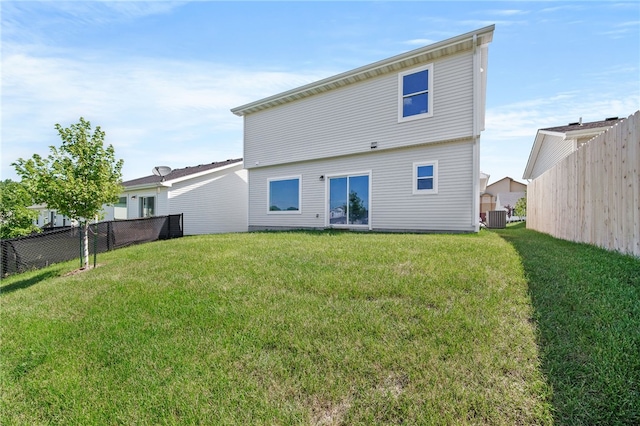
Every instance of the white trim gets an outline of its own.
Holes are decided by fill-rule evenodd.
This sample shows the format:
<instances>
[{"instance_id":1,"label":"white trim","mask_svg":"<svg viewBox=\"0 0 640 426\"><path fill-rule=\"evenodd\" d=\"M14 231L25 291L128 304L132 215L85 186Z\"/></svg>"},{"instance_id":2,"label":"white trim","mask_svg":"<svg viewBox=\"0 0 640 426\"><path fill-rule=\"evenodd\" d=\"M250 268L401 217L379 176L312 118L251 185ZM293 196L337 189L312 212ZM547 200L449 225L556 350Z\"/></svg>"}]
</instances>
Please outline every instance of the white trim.
<instances>
[{"instance_id":1,"label":"white trim","mask_svg":"<svg viewBox=\"0 0 640 426\"><path fill-rule=\"evenodd\" d=\"M243 160L238 162L226 165L187 175L181 177L160 182L153 182L128 186L123 186L125 192L145 189L160 188L164 187L169 188L173 186L173 184L196 178L210 174L223 171L240 166L240 170L244 168Z\"/></svg>"},{"instance_id":2,"label":"white trim","mask_svg":"<svg viewBox=\"0 0 640 426\"><path fill-rule=\"evenodd\" d=\"M267 181L267 202L266 204L267 214L272 215L281 215L302 214L302 175L294 175L292 176L288 176L268 178ZM273 181L280 181L293 180L298 178L298 210L292 210L270 211L270 193L271 189L270 184Z\"/></svg>"},{"instance_id":3,"label":"white trim","mask_svg":"<svg viewBox=\"0 0 640 426\"><path fill-rule=\"evenodd\" d=\"M176 183L191 179L197 178L209 174L219 172L236 167L240 166L240 170L244 168L243 160L237 162L233 163L203 171L187 175L177 178L165 181L163 186L171 186Z\"/></svg>"},{"instance_id":4,"label":"white trim","mask_svg":"<svg viewBox=\"0 0 640 426\"><path fill-rule=\"evenodd\" d=\"M365 170L367 171L340 173L336 173L325 175L325 228L348 229L365 229L372 230L372 170ZM359 176L368 176L368 225L361 225L345 224L343 225L330 223L330 186L329 182L331 178L338 178L343 177L347 178Z\"/></svg>"},{"instance_id":5,"label":"white trim","mask_svg":"<svg viewBox=\"0 0 640 426\"><path fill-rule=\"evenodd\" d=\"M396 71L420 62L432 61L439 57L457 53L463 50L468 50L472 48L472 39L475 34L482 44L487 44L492 41L495 24L486 27L423 47L368 65L331 77L247 104L231 109L231 112L238 116L243 116L267 108L282 104L354 83Z\"/></svg>"},{"instance_id":6,"label":"white trim","mask_svg":"<svg viewBox=\"0 0 640 426\"><path fill-rule=\"evenodd\" d=\"M429 64L414 68L398 73L398 122L400 123L419 119L428 118L433 116L433 98L434 94L433 85L434 78L433 73L433 63L429 63ZM428 103L427 108L427 112L404 117L403 112L404 97L403 92L403 77L409 75L425 71L423 70L428 70L428 76L427 89L426 91Z\"/></svg>"},{"instance_id":7,"label":"white trim","mask_svg":"<svg viewBox=\"0 0 640 426\"><path fill-rule=\"evenodd\" d=\"M415 195L427 195L438 194L438 160L434 160L430 161L413 162L412 183L412 193ZM419 190L417 187L417 168L423 166L433 166L433 189L423 189Z\"/></svg>"}]
</instances>

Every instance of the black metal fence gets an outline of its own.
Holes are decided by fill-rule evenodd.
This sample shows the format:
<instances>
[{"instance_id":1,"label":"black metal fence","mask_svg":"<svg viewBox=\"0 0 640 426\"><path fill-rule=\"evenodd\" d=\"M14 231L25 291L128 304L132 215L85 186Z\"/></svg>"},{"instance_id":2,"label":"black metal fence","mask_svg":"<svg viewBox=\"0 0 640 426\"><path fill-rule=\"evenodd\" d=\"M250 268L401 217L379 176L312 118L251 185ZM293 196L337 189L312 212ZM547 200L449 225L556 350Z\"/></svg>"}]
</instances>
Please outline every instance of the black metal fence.
<instances>
[{"instance_id":1,"label":"black metal fence","mask_svg":"<svg viewBox=\"0 0 640 426\"><path fill-rule=\"evenodd\" d=\"M0 275L4 276L29 270L42 268L55 263L81 258L81 249L82 229L78 227L73 227L0 241L1 249L1 264ZM183 214L137 219L101 222L89 225L89 254L100 253L135 244L179 237L183 237Z\"/></svg>"}]
</instances>

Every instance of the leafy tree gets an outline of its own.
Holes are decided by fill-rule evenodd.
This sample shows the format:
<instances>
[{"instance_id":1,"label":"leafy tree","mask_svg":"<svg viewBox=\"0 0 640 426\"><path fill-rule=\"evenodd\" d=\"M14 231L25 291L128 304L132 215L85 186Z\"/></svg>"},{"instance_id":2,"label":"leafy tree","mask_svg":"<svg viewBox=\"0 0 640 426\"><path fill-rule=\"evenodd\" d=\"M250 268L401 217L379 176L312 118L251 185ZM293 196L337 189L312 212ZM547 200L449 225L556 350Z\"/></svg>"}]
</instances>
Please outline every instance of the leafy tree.
<instances>
[{"instance_id":1,"label":"leafy tree","mask_svg":"<svg viewBox=\"0 0 640 426\"><path fill-rule=\"evenodd\" d=\"M364 205L363 200L359 197L355 191L350 191L349 198L349 220L351 224L356 223L361 220L367 217L368 213L367 209Z\"/></svg>"},{"instance_id":2,"label":"leafy tree","mask_svg":"<svg viewBox=\"0 0 640 426\"><path fill-rule=\"evenodd\" d=\"M113 145L104 146L105 134L98 125L92 133L90 122L81 117L80 122L64 129L60 124L54 125L62 140L62 145L58 148L50 146L51 154L45 159L35 153L31 159L25 160L21 158L12 164L28 190L33 196L35 203L46 203L47 207L78 221L83 229L82 251L84 258L84 268L88 268L88 220L96 217L101 213L103 205L118 202L118 195L122 192L121 181L123 160L116 160Z\"/></svg>"},{"instance_id":3,"label":"leafy tree","mask_svg":"<svg viewBox=\"0 0 640 426\"><path fill-rule=\"evenodd\" d=\"M522 218L522 217L526 217L527 201L526 194L525 197L520 198L516 203L514 208L515 212L516 215Z\"/></svg>"},{"instance_id":4,"label":"leafy tree","mask_svg":"<svg viewBox=\"0 0 640 426\"><path fill-rule=\"evenodd\" d=\"M33 224L33 220L37 218L39 212L27 208L33 204L32 198L25 186L21 183L12 181L8 179L4 181L0 181L0 238L4 239L17 237L29 234L33 232L38 232L39 228Z\"/></svg>"}]
</instances>

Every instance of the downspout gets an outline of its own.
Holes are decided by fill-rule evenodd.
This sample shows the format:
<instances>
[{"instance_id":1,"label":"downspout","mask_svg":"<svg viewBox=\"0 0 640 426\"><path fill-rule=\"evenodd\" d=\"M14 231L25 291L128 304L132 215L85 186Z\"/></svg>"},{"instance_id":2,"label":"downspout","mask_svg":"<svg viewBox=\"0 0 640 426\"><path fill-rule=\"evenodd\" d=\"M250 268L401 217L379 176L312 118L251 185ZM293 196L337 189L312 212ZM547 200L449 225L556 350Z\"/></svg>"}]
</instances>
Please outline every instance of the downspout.
<instances>
[{"instance_id":1,"label":"downspout","mask_svg":"<svg viewBox=\"0 0 640 426\"><path fill-rule=\"evenodd\" d=\"M478 70L481 62L478 57L477 34L473 34L473 53L472 74L473 78L472 82L473 86L473 108L472 118L473 155L472 176L473 205L472 212L472 228L475 232L479 232L479 220L480 222L479 201L480 194L479 185L480 170L479 163L480 145L479 126L479 104L481 100L480 91L480 84Z\"/></svg>"}]
</instances>

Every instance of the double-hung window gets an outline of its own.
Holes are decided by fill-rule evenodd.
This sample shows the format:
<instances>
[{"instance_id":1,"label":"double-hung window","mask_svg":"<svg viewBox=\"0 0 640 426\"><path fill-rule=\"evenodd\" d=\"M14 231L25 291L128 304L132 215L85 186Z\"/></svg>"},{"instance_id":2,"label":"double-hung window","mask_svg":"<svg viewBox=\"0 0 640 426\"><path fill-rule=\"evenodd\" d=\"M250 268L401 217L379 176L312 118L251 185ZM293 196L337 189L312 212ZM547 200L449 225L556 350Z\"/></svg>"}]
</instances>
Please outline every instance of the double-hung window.
<instances>
[{"instance_id":1,"label":"double-hung window","mask_svg":"<svg viewBox=\"0 0 640 426\"><path fill-rule=\"evenodd\" d=\"M274 214L301 213L301 176L292 176L294 177L274 178L268 180L268 213Z\"/></svg>"},{"instance_id":2,"label":"double-hung window","mask_svg":"<svg viewBox=\"0 0 640 426\"><path fill-rule=\"evenodd\" d=\"M432 161L430 162L413 163L413 194L438 194L438 161Z\"/></svg>"},{"instance_id":3,"label":"double-hung window","mask_svg":"<svg viewBox=\"0 0 640 426\"><path fill-rule=\"evenodd\" d=\"M431 117L433 114L433 64L428 65L406 71L399 74L399 79L398 83L399 89L398 122L407 121L422 118Z\"/></svg>"}]
</instances>

